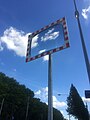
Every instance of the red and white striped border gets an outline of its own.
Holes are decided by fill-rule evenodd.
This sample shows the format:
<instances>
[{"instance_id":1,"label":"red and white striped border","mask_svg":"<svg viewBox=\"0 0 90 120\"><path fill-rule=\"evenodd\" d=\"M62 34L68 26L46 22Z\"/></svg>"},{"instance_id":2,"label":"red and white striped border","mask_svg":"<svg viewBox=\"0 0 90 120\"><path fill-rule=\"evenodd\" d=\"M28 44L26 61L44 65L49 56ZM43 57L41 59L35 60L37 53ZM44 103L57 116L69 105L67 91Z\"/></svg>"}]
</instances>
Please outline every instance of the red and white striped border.
<instances>
[{"instance_id":1,"label":"red and white striped border","mask_svg":"<svg viewBox=\"0 0 90 120\"><path fill-rule=\"evenodd\" d=\"M28 43L27 48L26 61L27 62L31 61L44 56L50 54L51 54L58 51L62 50L69 47L70 45L69 44L68 31L66 23L66 21L65 17L63 18L58 20L44 27L39 30L37 30L37 31L32 33L32 34L28 36ZM65 44L62 46L58 48L53 49L42 53L33 57L30 56L31 42L31 41L34 36L47 29L50 27L51 27L57 24L60 24L60 22L63 26L64 34L64 38Z\"/></svg>"}]
</instances>

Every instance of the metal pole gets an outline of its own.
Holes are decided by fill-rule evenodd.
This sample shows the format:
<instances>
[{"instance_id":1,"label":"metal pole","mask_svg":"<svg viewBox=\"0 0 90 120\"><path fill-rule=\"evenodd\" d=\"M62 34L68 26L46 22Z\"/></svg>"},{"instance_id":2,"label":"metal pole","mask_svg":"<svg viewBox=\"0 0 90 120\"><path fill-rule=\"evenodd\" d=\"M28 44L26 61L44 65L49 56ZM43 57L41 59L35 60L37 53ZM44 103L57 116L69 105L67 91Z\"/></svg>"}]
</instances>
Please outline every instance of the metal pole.
<instances>
[{"instance_id":1,"label":"metal pole","mask_svg":"<svg viewBox=\"0 0 90 120\"><path fill-rule=\"evenodd\" d=\"M52 92L52 69L51 58L51 54L49 55L48 68L48 120L53 120L53 105Z\"/></svg>"},{"instance_id":2,"label":"metal pole","mask_svg":"<svg viewBox=\"0 0 90 120\"><path fill-rule=\"evenodd\" d=\"M74 0L75 12L75 16L77 20L80 34L82 46L83 51L86 65L88 75L89 81L90 84L90 65L87 52L85 44L83 35L81 26L79 18L79 12L78 12L75 0Z\"/></svg>"},{"instance_id":3,"label":"metal pole","mask_svg":"<svg viewBox=\"0 0 90 120\"><path fill-rule=\"evenodd\" d=\"M1 104L0 113L0 117L1 115L1 114L4 102L4 97Z\"/></svg>"},{"instance_id":4,"label":"metal pole","mask_svg":"<svg viewBox=\"0 0 90 120\"><path fill-rule=\"evenodd\" d=\"M69 120L70 120L70 113L69 115Z\"/></svg>"},{"instance_id":5,"label":"metal pole","mask_svg":"<svg viewBox=\"0 0 90 120\"><path fill-rule=\"evenodd\" d=\"M29 105L29 101L30 97L28 95L27 107L26 111L26 115L25 120L27 120L28 114Z\"/></svg>"}]
</instances>

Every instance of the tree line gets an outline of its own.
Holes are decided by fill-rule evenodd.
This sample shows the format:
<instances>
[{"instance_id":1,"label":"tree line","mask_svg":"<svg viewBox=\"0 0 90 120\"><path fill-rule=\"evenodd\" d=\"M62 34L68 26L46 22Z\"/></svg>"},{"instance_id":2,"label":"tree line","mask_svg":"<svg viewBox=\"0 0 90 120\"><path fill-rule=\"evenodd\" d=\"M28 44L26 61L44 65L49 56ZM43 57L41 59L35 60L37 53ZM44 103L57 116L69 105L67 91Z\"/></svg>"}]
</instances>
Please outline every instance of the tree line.
<instances>
[{"instance_id":1,"label":"tree line","mask_svg":"<svg viewBox=\"0 0 90 120\"><path fill-rule=\"evenodd\" d=\"M40 99L34 97L34 92L30 89L25 87L25 85L21 85L13 78L11 78L7 76L3 73L0 72L0 120L48 120L48 105L46 105L46 103L41 102ZM89 120L89 113L87 108L84 104L84 103L77 90L73 84L71 84L70 93L69 91L69 96L67 98L67 108L66 110L69 115L74 117L78 119L79 120ZM53 108L53 120L65 120L65 119L59 110Z\"/></svg>"},{"instance_id":2,"label":"tree line","mask_svg":"<svg viewBox=\"0 0 90 120\"><path fill-rule=\"evenodd\" d=\"M0 115L0 120L46 120L48 119L47 114L48 116L48 105L47 107L46 103L41 102L40 99L36 98L34 98L34 92L28 88L27 89L24 85L20 85L14 78L11 78L7 76L3 73L0 72L0 112L1 110ZM54 113L52 114L54 114L54 118L52 119L57 120L65 120L63 116L60 111L54 108L53 109ZM28 110L27 107L27 102L28 104Z\"/></svg>"}]
</instances>

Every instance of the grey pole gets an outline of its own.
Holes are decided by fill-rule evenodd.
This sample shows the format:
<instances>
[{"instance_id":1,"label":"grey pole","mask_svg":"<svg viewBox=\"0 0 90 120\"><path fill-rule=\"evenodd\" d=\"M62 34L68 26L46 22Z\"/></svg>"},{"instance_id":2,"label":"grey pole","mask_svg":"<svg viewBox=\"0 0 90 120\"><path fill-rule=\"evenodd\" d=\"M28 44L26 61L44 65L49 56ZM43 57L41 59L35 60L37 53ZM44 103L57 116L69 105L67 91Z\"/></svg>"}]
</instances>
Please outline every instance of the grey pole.
<instances>
[{"instance_id":1,"label":"grey pole","mask_svg":"<svg viewBox=\"0 0 90 120\"><path fill-rule=\"evenodd\" d=\"M28 114L29 105L29 101L30 97L28 96L27 104L26 115L25 120L27 120Z\"/></svg>"},{"instance_id":2,"label":"grey pole","mask_svg":"<svg viewBox=\"0 0 90 120\"><path fill-rule=\"evenodd\" d=\"M77 20L80 34L82 46L83 51L86 65L87 72L88 74L89 82L90 84L90 65L87 52L85 44L83 35L81 26L79 18L79 12L78 12L75 0L74 0L75 12L75 16Z\"/></svg>"},{"instance_id":3,"label":"grey pole","mask_svg":"<svg viewBox=\"0 0 90 120\"><path fill-rule=\"evenodd\" d=\"M0 113L0 117L1 115L1 114L4 102L4 97L1 104Z\"/></svg>"},{"instance_id":4,"label":"grey pole","mask_svg":"<svg viewBox=\"0 0 90 120\"><path fill-rule=\"evenodd\" d=\"M69 120L70 120L70 113L69 115Z\"/></svg>"},{"instance_id":5,"label":"grey pole","mask_svg":"<svg viewBox=\"0 0 90 120\"><path fill-rule=\"evenodd\" d=\"M51 58L51 54L49 55L48 68L48 120L53 120L53 105L52 92L52 69Z\"/></svg>"}]
</instances>

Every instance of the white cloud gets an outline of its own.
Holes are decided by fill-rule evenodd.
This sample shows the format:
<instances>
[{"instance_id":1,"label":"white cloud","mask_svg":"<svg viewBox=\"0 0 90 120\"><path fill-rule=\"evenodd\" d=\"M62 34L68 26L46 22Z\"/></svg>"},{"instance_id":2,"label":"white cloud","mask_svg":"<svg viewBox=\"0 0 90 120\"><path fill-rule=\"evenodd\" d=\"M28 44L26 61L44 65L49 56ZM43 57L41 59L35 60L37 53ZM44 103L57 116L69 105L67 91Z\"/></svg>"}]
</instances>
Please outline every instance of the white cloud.
<instances>
[{"instance_id":1,"label":"white cloud","mask_svg":"<svg viewBox=\"0 0 90 120\"><path fill-rule=\"evenodd\" d=\"M13 51L19 56L23 57L24 56L25 57L26 56L27 46L28 40L28 36L30 33L25 34L23 31L20 31L12 27L9 28L4 31L3 37L2 35L0 38L0 51L4 49L3 43L4 44L5 44L7 48L8 49ZM35 37L32 43L32 47L36 47L37 46L37 42L38 36L35 36Z\"/></svg>"},{"instance_id":2,"label":"white cloud","mask_svg":"<svg viewBox=\"0 0 90 120\"><path fill-rule=\"evenodd\" d=\"M82 9L82 15L84 18L84 19L88 20L90 13L90 6L86 7L88 8Z\"/></svg>"},{"instance_id":3,"label":"white cloud","mask_svg":"<svg viewBox=\"0 0 90 120\"><path fill-rule=\"evenodd\" d=\"M41 93L41 91L39 90L35 92L35 95L40 95Z\"/></svg>"},{"instance_id":4,"label":"white cloud","mask_svg":"<svg viewBox=\"0 0 90 120\"><path fill-rule=\"evenodd\" d=\"M44 103L48 104L47 100L48 102L48 87L45 88L42 88L42 89L35 92L35 96L36 98L40 98L42 102L46 102ZM60 109L62 107L66 107L66 103L65 102L61 102L55 97L57 96L53 96L53 107L57 108L55 109Z\"/></svg>"},{"instance_id":5,"label":"white cloud","mask_svg":"<svg viewBox=\"0 0 90 120\"><path fill-rule=\"evenodd\" d=\"M48 96L48 87L45 88L42 88L42 89L35 92L35 96L36 98L40 98L42 100L40 101L47 102Z\"/></svg>"},{"instance_id":6,"label":"white cloud","mask_svg":"<svg viewBox=\"0 0 90 120\"><path fill-rule=\"evenodd\" d=\"M3 51L3 47L1 45L1 41L0 43L0 51Z\"/></svg>"},{"instance_id":7,"label":"white cloud","mask_svg":"<svg viewBox=\"0 0 90 120\"><path fill-rule=\"evenodd\" d=\"M3 51L3 48L0 44L0 51Z\"/></svg>"},{"instance_id":8,"label":"white cloud","mask_svg":"<svg viewBox=\"0 0 90 120\"><path fill-rule=\"evenodd\" d=\"M61 109L60 111L64 116L64 113Z\"/></svg>"},{"instance_id":9,"label":"white cloud","mask_svg":"<svg viewBox=\"0 0 90 120\"><path fill-rule=\"evenodd\" d=\"M38 46L38 41L37 43L38 38L38 35L37 35L32 39L32 43L31 47L34 48Z\"/></svg>"},{"instance_id":10,"label":"white cloud","mask_svg":"<svg viewBox=\"0 0 90 120\"><path fill-rule=\"evenodd\" d=\"M42 49L44 50L40 50L39 53L40 54L46 51L46 49Z\"/></svg>"},{"instance_id":11,"label":"white cloud","mask_svg":"<svg viewBox=\"0 0 90 120\"><path fill-rule=\"evenodd\" d=\"M58 101L56 97L54 95L53 98L53 106L58 109L61 107L63 107L67 106L65 102L62 102Z\"/></svg>"},{"instance_id":12,"label":"white cloud","mask_svg":"<svg viewBox=\"0 0 90 120\"><path fill-rule=\"evenodd\" d=\"M23 31L19 31L12 27L10 27L10 28L5 30L4 33L5 34L1 37L0 38L1 44L4 43L9 50L13 50L17 55L21 56L25 56L27 41L27 34L25 35Z\"/></svg>"},{"instance_id":13,"label":"white cloud","mask_svg":"<svg viewBox=\"0 0 90 120\"><path fill-rule=\"evenodd\" d=\"M81 97L83 98L81 99L85 102L90 102L90 98Z\"/></svg>"},{"instance_id":14,"label":"white cloud","mask_svg":"<svg viewBox=\"0 0 90 120\"><path fill-rule=\"evenodd\" d=\"M43 41L46 42L47 40L53 40L56 39L59 36L59 31L58 32L53 32L54 31L54 28L52 28L51 30L48 30L48 32L47 33L45 33L45 36L43 36L41 37L41 41ZM53 32L53 33L52 32Z\"/></svg>"},{"instance_id":15,"label":"white cloud","mask_svg":"<svg viewBox=\"0 0 90 120\"><path fill-rule=\"evenodd\" d=\"M43 61L48 61L49 59L49 55L45 55L43 58ZM40 50L39 53L40 54L46 51L46 49L42 50Z\"/></svg>"},{"instance_id":16,"label":"white cloud","mask_svg":"<svg viewBox=\"0 0 90 120\"><path fill-rule=\"evenodd\" d=\"M48 30L48 34L54 31L54 28L50 29L52 30ZM47 34L47 33L46 32L46 34Z\"/></svg>"},{"instance_id":17,"label":"white cloud","mask_svg":"<svg viewBox=\"0 0 90 120\"><path fill-rule=\"evenodd\" d=\"M49 59L49 55L47 55L43 57L43 61L48 61Z\"/></svg>"}]
</instances>

